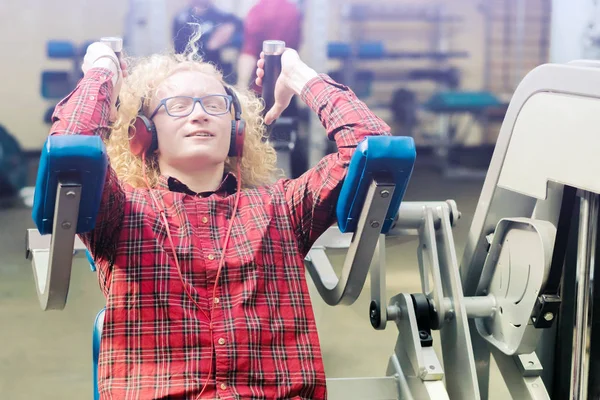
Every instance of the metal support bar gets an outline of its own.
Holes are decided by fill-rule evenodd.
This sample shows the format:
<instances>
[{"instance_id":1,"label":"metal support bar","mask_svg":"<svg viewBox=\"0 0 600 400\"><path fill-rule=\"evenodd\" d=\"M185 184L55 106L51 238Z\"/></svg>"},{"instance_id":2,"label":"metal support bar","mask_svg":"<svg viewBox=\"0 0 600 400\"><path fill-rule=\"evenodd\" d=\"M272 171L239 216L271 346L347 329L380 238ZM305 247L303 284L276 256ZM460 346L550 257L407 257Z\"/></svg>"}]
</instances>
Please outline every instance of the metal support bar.
<instances>
[{"instance_id":1,"label":"metal support bar","mask_svg":"<svg viewBox=\"0 0 600 400\"><path fill-rule=\"evenodd\" d=\"M436 237L436 231L434 225L433 209L427 207L424 212L424 222L419 232L419 240L418 257L420 272L422 291L428 298L432 299L436 310L437 319L433 329L439 329L443 326L447 312L442 301L443 297L442 282L440 273L439 258ZM432 287L429 286L431 281Z\"/></svg>"},{"instance_id":2,"label":"metal support bar","mask_svg":"<svg viewBox=\"0 0 600 400\"><path fill-rule=\"evenodd\" d=\"M493 316L496 312L497 308L497 303L495 297L492 295L488 295L486 296L464 297L463 299L464 305L468 318L480 318L489 317ZM450 299L446 298L444 299L445 309L447 310L451 309L451 303Z\"/></svg>"},{"instance_id":3,"label":"metal support bar","mask_svg":"<svg viewBox=\"0 0 600 400\"><path fill-rule=\"evenodd\" d=\"M422 348L419 336L418 327L413 302L410 295L404 294L400 294L393 297L390 302L395 305L400 309L399 317L396 322L399 332L398 340L402 342L396 346L396 355L400 361L404 358L408 360L412 371L409 375L419 377L422 381L442 380L444 376L444 371L432 347ZM398 352L399 348L403 350Z\"/></svg>"},{"instance_id":4,"label":"metal support bar","mask_svg":"<svg viewBox=\"0 0 600 400\"><path fill-rule=\"evenodd\" d=\"M37 292L41 307L44 311L50 309L61 310L65 308L69 287L72 262L81 194L81 185L58 182L53 229L50 241L49 250L31 247L32 239L28 234L28 245L27 256L32 259L32 266Z\"/></svg>"},{"instance_id":5,"label":"metal support bar","mask_svg":"<svg viewBox=\"0 0 600 400\"><path fill-rule=\"evenodd\" d=\"M436 202L402 203L394 228L387 234L391 236L420 235L422 244L421 256L428 260L428 269L434 277L434 289L430 290L428 279L422 281L424 291L429 294L436 293L438 297L434 302L436 310L440 312L441 337L447 374L444 386L444 371L432 347L422 347L420 340L413 301L410 295L400 294L394 297L386 307L382 300L382 314L375 317L377 323L383 318L395 321L400 332L395 351L388 366L388 374L396 377L400 398L430 399L461 398L480 399L472 348L470 348L470 337L467 314L463 297L451 226L460 218L455 202ZM344 287L344 273L341 279L337 278L323 248L313 248L307 258L308 272L317 273L321 283L333 292L332 288ZM372 300L381 300L385 291L383 271L377 270L383 260L384 235L379 235L379 246L371 263ZM493 314L496 302L492 297L482 296L467 301L472 315L481 316ZM359 227L350 246L355 246L365 226L365 213L368 206L374 207L371 190L359 221ZM329 231L327 237L318 239L325 245L344 247L343 234ZM321 289L321 296L330 304L342 296L340 288L338 293L332 293L328 299ZM349 251L344 268L348 267L348 260L353 252ZM423 271L422 276L429 274Z\"/></svg>"},{"instance_id":6,"label":"metal support bar","mask_svg":"<svg viewBox=\"0 0 600 400\"><path fill-rule=\"evenodd\" d=\"M443 282L443 294L449 298L452 304L453 318L445 322L440 331L440 337L444 358L444 364L446 372L446 387L451 398L479 400L480 396L471 337L469 327L467 313L465 309L463 290L460 278L458 264L452 230L451 215L451 209L447 203L446 205L438 207L438 211L441 216L441 224L436 233L439 255L440 274Z\"/></svg>"},{"instance_id":7,"label":"metal support bar","mask_svg":"<svg viewBox=\"0 0 600 400\"><path fill-rule=\"evenodd\" d=\"M396 185L388 183L381 183L374 179L370 185L358 221L356 231L348 250L341 275L339 279L329 262L322 262L325 257L323 248L311 249L305 259L305 264L321 296L327 304L332 305L343 304L348 305L353 304L360 294L364 285L384 221ZM385 192L385 196L381 194Z\"/></svg>"},{"instance_id":8,"label":"metal support bar","mask_svg":"<svg viewBox=\"0 0 600 400\"><path fill-rule=\"evenodd\" d=\"M439 207L447 206L450 213L451 226L455 226L456 222L461 218L461 214L458 210L455 200L448 200L437 202L403 202L400 206L396 222L387 234L389 236L403 236L410 235L415 236L419 235L418 231L424 223L426 209L432 209L433 224L436 228L440 225L441 217L439 213Z\"/></svg>"},{"instance_id":9,"label":"metal support bar","mask_svg":"<svg viewBox=\"0 0 600 400\"><path fill-rule=\"evenodd\" d=\"M576 285L576 303L575 322L573 342L573 354L571 366L571 376L570 399L587 400L590 357L593 302L593 290L595 259L595 249L597 230L597 224L599 208L599 195L587 191L582 194L580 202L580 220L578 238Z\"/></svg>"},{"instance_id":10,"label":"metal support bar","mask_svg":"<svg viewBox=\"0 0 600 400\"><path fill-rule=\"evenodd\" d=\"M451 200L446 201L432 202L409 202L405 201L401 203L397 216L391 228L386 235L390 237L405 236L418 236L418 229L423 225L425 218L425 209L429 208L433 210L433 222L435 227L439 226L441 222L441 217L438 213L438 207L443 206L447 206L449 210L451 225L455 226L456 222L461 218L461 214L458 210L455 201ZM351 245L352 233L341 233L338 227L332 226L325 231L317 240L312 248L326 247L324 248L347 248Z\"/></svg>"},{"instance_id":11,"label":"metal support bar","mask_svg":"<svg viewBox=\"0 0 600 400\"><path fill-rule=\"evenodd\" d=\"M388 365L387 372L387 376L395 376L397 384L397 389L399 394L399 398L405 400L414 400L414 398L407 380L412 379L406 375L404 371L396 354L393 354L390 358ZM396 351L398 351L398 342L396 345Z\"/></svg>"},{"instance_id":12,"label":"metal support bar","mask_svg":"<svg viewBox=\"0 0 600 400\"><path fill-rule=\"evenodd\" d=\"M386 328L388 317L387 313L386 280L385 267L386 263L385 250L385 235L381 234L378 241L370 268L371 288L370 320L373 327L378 330L382 330Z\"/></svg>"},{"instance_id":13,"label":"metal support bar","mask_svg":"<svg viewBox=\"0 0 600 400\"><path fill-rule=\"evenodd\" d=\"M49 252L51 245L52 235L41 235L37 229L33 228L28 228L26 236L26 253L25 258L30 260L33 256L33 252L46 252L49 256ZM73 256L77 256L85 252L87 249L84 244L78 236L75 236L73 252Z\"/></svg>"},{"instance_id":14,"label":"metal support bar","mask_svg":"<svg viewBox=\"0 0 600 400\"><path fill-rule=\"evenodd\" d=\"M512 398L522 400L550 400L550 397L540 376L541 372L541 368L535 364L540 362L535 355L527 355L529 359L523 359L516 357L506 355L493 346L488 346L493 354L499 369L505 381ZM526 368L530 365L529 360L534 362L533 368ZM526 360L528 365L524 367L521 363ZM535 359L530 358L535 356Z\"/></svg>"},{"instance_id":15,"label":"metal support bar","mask_svg":"<svg viewBox=\"0 0 600 400\"><path fill-rule=\"evenodd\" d=\"M390 299L390 308L398 308L397 312L393 313L399 333L395 348L395 352L390 358L387 374L397 376L398 392L401 399L449 399L443 382L444 371L432 347L422 347L419 335L414 306L411 296L406 294L399 294Z\"/></svg>"}]
</instances>

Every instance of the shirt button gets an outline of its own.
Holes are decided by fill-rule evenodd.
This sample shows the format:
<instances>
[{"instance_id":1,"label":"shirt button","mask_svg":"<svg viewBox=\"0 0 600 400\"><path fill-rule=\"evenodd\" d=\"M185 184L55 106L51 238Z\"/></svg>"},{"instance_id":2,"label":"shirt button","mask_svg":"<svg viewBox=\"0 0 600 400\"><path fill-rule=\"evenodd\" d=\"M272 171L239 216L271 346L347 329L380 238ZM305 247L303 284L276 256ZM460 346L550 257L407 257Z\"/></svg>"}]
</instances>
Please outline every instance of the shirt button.
<instances>
[{"instance_id":1,"label":"shirt button","mask_svg":"<svg viewBox=\"0 0 600 400\"><path fill-rule=\"evenodd\" d=\"M208 257L208 259L212 261L213 259L214 261L215 257L213 254L209 254Z\"/></svg>"},{"instance_id":2,"label":"shirt button","mask_svg":"<svg viewBox=\"0 0 600 400\"><path fill-rule=\"evenodd\" d=\"M89 98L91 101L95 100L95 97L94 96L90 96Z\"/></svg>"},{"instance_id":3,"label":"shirt button","mask_svg":"<svg viewBox=\"0 0 600 400\"><path fill-rule=\"evenodd\" d=\"M218 304L220 300L219 298L214 298L213 301L215 304Z\"/></svg>"},{"instance_id":4,"label":"shirt button","mask_svg":"<svg viewBox=\"0 0 600 400\"><path fill-rule=\"evenodd\" d=\"M218 342L220 345L224 345L225 344L225 340L224 338L220 338L219 340L218 338Z\"/></svg>"},{"instance_id":5,"label":"shirt button","mask_svg":"<svg viewBox=\"0 0 600 400\"><path fill-rule=\"evenodd\" d=\"M220 386L221 391L222 390L226 390L227 389L227 385L224 383L223 382Z\"/></svg>"},{"instance_id":6,"label":"shirt button","mask_svg":"<svg viewBox=\"0 0 600 400\"><path fill-rule=\"evenodd\" d=\"M207 217L203 217L202 219L202 223L206 224L208 222L208 218Z\"/></svg>"}]
</instances>

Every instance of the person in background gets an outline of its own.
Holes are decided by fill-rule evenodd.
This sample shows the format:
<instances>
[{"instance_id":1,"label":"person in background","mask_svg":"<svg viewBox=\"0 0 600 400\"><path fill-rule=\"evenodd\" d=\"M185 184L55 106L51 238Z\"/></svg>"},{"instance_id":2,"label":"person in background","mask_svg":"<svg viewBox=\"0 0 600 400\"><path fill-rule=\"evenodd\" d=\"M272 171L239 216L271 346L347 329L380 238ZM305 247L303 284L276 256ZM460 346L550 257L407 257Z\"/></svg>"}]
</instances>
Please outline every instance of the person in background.
<instances>
[{"instance_id":1,"label":"person in background","mask_svg":"<svg viewBox=\"0 0 600 400\"><path fill-rule=\"evenodd\" d=\"M243 44L237 67L237 85L240 90L250 88L260 96L262 90L252 81L255 74L257 61L262 49L262 43L266 40L281 40L285 42L287 47L297 49L301 46L302 14L298 6L289 0L259 0L255 6L250 9L244 22ZM308 140L305 130L301 129L299 123L299 107L294 97L290 104L282 114L282 117L290 117L294 119L293 128L289 126L283 127L276 125L271 133L271 140L280 137L284 141L289 140L288 135L291 128L297 135L295 140L294 149L290 154L291 160L290 171L291 177L298 177L308 169Z\"/></svg>"},{"instance_id":2,"label":"person in background","mask_svg":"<svg viewBox=\"0 0 600 400\"><path fill-rule=\"evenodd\" d=\"M189 5L175 17L173 25L173 37L175 53L182 54L194 33L199 29L202 35L198 44L198 50L204 61L214 64L223 74L227 82L235 82L235 70L232 64L224 60L222 52L227 48L239 49L242 43L243 25L242 21L234 15L223 11L216 7L213 0L190 0Z\"/></svg>"}]
</instances>

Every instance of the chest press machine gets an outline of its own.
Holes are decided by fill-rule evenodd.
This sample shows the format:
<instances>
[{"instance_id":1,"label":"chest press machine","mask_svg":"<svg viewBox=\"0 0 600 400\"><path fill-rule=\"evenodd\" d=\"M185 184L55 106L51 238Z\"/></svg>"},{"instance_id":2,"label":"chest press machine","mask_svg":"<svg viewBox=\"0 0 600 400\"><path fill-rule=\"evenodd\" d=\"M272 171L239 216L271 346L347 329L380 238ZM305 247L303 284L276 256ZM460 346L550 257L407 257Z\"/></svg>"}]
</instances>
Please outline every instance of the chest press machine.
<instances>
[{"instance_id":1,"label":"chest press machine","mask_svg":"<svg viewBox=\"0 0 600 400\"><path fill-rule=\"evenodd\" d=\"M341 379L327 379L331 399L488 399L490 353L494 357L513 399L588 398L588 380L592 380L590 355L593 289L599 208L600 180L596 177L600 162L596 155L600 145L600 137L595 131L600 124L600 62L579 61L564 65L543 65L531 71L517 88L507 112L481 194L460 265L456 254L452 230L460 216L455 202L401 202L413 168L415 153L413 140L401 137L369 137L359 145L341 192L337 212L339 227L332 227L316 242L304 262L322 298L330 305L352 304L360 294L369 271L371 276L371 304L368 316L374 329L385 329L388 321L395 323L399 331L398 340L389 362L386 377ZM98 137L62 136L49 138L42 153L33 214L37 228L27 231L27 257L31 260L41 309L63 309L67 298L73 254L85 254L85 248L75 234L93 230L108 159ZM388 236L412 236L419 239L418 257L423 293L399 293L387 300L385 286L385 241ZM325 254L325 248L348 248L341 276L337 277ZM432 331L438 329L443 356L443 366L432 346ZM102 314L95 325L94 360L98 352ZM565 325L573 338L556 340ZM569 353L568 363L560 354Z\"/></svg>"}]
</instances>

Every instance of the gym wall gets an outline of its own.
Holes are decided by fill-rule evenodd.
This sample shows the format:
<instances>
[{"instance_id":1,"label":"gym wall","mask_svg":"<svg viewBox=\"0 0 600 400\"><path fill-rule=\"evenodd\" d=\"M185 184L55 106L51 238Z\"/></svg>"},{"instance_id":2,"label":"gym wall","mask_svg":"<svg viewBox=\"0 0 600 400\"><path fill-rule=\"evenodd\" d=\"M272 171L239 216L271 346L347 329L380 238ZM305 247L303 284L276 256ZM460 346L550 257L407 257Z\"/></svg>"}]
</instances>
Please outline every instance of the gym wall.
<instances>
[{"instance_id":1,"label":"gym wall","mask_svg":"<svg viewBox=\"0 0 600 400\"><path fill-rule=\"evenodd\" d=\"M465 89L481 89L484 50L483 31L483 18L479 9L482 0L448 0L444 1L436 0L384 0L380 3L387 4L410 5L447 4L449 14L460 16L463 20L458 23L447 25L450 34L449 41L450 50L464 50L470 52L470 57L452 62L463 71ZM391 50L421 50L425 47L432 30L430 24L419 22L408 22L378 21L374 20L361 25L366 29L359 34L363 40L383 39L387 48ZM330 40L342 40L346 28L342 16L343 6L347 4L364 4L370 2L363 0L330 0L330 13L331 19L329 30ZM385 68L389 69L406 67L407 61L397 60L385 60ZM377 68L383 63L374 63L367 65Z\"/></svg>"},{"instance_id":2,"label":"gym wall","mask_svg":"<svg viewBox=\"0 0 600 400\"><path fill-rule=\"evenodd\" d=\"M0 2L0 15L6 23L0 24L0 46L4 51L5 59L3 63L4 81L0 88L4 104L0 109L0 121L19 141L25 150L39 150L47 135L49 126L43 122L44 113L52 103L43 99L40 93L41 70L50 69L69 69L72 63L61 60L49 60L46 56L46 44L49 39L62 39L80 43L108 35L124 35L129 0L106 0L99 2L76 0L23 0L19 2L8 0ZM461 70L462 78L461 88L467 90L478 90L483 87L485 62L484 18L480 10L481 0L447 0L449 11L462 17L462 21L450 29L449 45L452 50L469 51L469 58L452 60L452 64ZM370 21L364 24L360 33L365 37L384 37L387 48L409 50L423 45L423 39L431 28L418 23ZM330 0L328 35L330 40L341 40L347 24L342 20L341 13L344 4L365 2L365 0ZM218 3L225 9L229 9L242 17L257 0L223 0ZM186 0L167 0L166 32L170 35L170 24L176 12L186 5ZM364 68L400 69L406 66L406 62L398 59L365 63ZM392 86L385 83L375 83L374 87L383 103L391 96ZM439 3L440 0L379 0L383 3L400 4L416 4ZM301 53L304 57L310 51L310 44L305 41ZM388 121L389 114L384 109L375 111ZM411 65L419 67L419 61L411 61ZM476 142L482 138L475 136L469 139ZM306 23L305 34L311 27ZM329 67L335 68L335 61Z\"/></svg>"},{"instance_id":3,"label":"gym wall","mask_svg":"<svg viewBox=\"0 0 600 400\"><path fill-rule=\"evenodd\" d=\"M4 79L0 87L2 102L0 109L0 124L4 125L17 139L25 150L37 151L42 147L48 133L49 126L43 122L44 114L52 102L42 98L40 92L41 70L68 70L72 64L66 60L49 60L46 56L46 44L49 39L67 40L77 43L82 43L105 36L124 36L126 21L130 0L107 0L99 1L77 0L0 0L0 46L4 53L1 69ZM258 0L218 0L219 6L240 16L245 15L249 9ZM175 14L187 5L187 0L166 0L167 15L165 21L167 25L166 34L171 35L171 23ZM167 42L172 43L169 36Z\"/></svg>"},{"instance_id":4,"label":"gym wall","mask_svg":"<svg viewBox=\"0 0 600 400\"><path fill-rule=\"evenodd\" d=\"M396 0L392 1L384 0L381 4L392 4L409 7L442 4L446 6L447 14L460 17L461 21L445 23L442 27L446 33L448 51L467 51L470 57L451 59L447 64L459 69L461 73L461 90L481 90L483 83L484 53L484 18L479 9L480 0ZM364 0L331 0L330 7L331 22L329 34L331 41L346 41L349 36L356 40L371 41L382 40L386 49L392 51L414 51L421 52L436 49L432 40L436 27L434 23L407 20L397 21L373 20L365 22L347 23L343 18L343 7L348 4L364 4L369 2ZM405 88L415 92L420 103L424 103L438 88L432 81L392 82L385 80L373 82L369 105L375 113L391 125L392 129L396 128L393 124L393 116L389 106L394 91L400 88ZM435 61L428 59L387 59L374 61L361 61L357 68L370 70L376 73L386 73L417 68L430 68L435 66ZM437 129L437 121L432 117L429 123L425 115L423 129L433 131ZM481 140L481 132L474 130L469 140L476 142ZM335 70L340 64L331 60L330 69ZM414 137L418 144L422 143L419 137Z\"/></svg>"},{"instance_id":5,"label":"gym wall","mask_svg":"<svg viewBox=\"0 0 600 400\"><path fill-rule=\"evenodd\" d=\"M49 126L43 122L44 113L52 103L40 97L41 70L69 70L72 64L66 60L49 60L46 55L46 44L49 39L68 40L77 43L83 43L104 36L123 35L128 5L128 1L122 0L84 1L80 0L25 0L18 1L0 1L0 17L5 22L0 24L0 46L3 50L2 74L4 78L0 88L2 103L0 110L0 124L4 125L19 141L24 149L36 151L40 149L49 131ZM178 10L186 4L186 0L168 0L167 4L170 22Z\"/></svg>"},{"instance_id":6,"label":"gym wall","mask_svg":"<svg viewBox=\"0 0 600 400\"><path fill-rule=\"evenodd\" d=\"M444 5L448 15L459 17L460 21L443 24L448 51L465 51L469 53L468 58L452 58L447 64L459 69L461 78L460 89L467 91L488 90L508 102L517 85L527 72L549 59L550 25L551 0L526 0L524 9L519 10L517 0L420 0L396 0L392 1L382 0L381 4L395 4L407 6ZM367 3L363 0L332 0L331 13L330 39L343 41L349 30L348 25L355 25L350 29L355 40L383 40L386 49L393 51L422 51L435 48L428 41L435 29L435 24L415 21L373 21L349 24L343 22L343 9L346 4ZM389 104L394 91L401 87L416 91L422 104L437 88L432 82L399 82L379 81L372 85L374 103ZM436 60L403 60L361 61L358 68L385 72L435 66ZM499 123L491 123L485 133L475 124L464 144L473 145L484 143L494 144L500 127ZM377 114L388 122L393 120L389 107L374 108ZM424 130L436 131L435 117L429 127L424 124ZM470 123L470 116L458 119L463 127ZM518 24L519 12L522 12L523 23L521 31ZM337 68L336 64L332 62L332 69Z\"/></svg>"}]
</instances>

